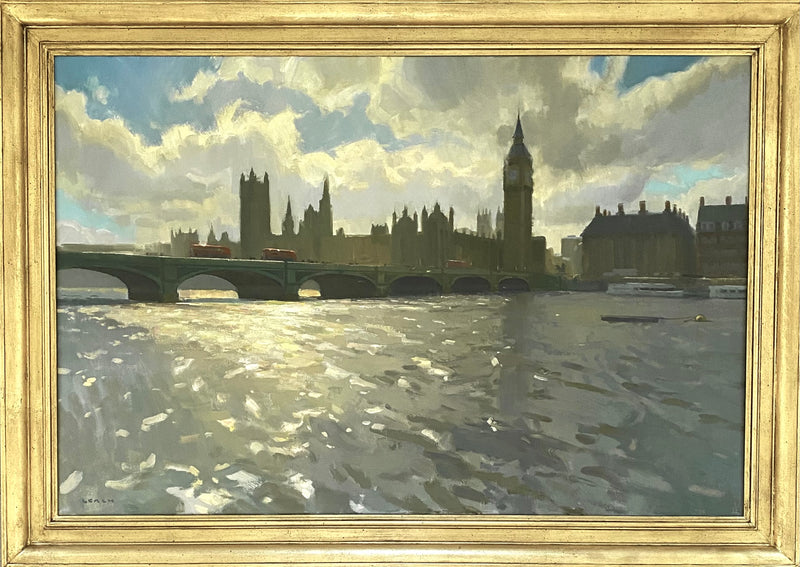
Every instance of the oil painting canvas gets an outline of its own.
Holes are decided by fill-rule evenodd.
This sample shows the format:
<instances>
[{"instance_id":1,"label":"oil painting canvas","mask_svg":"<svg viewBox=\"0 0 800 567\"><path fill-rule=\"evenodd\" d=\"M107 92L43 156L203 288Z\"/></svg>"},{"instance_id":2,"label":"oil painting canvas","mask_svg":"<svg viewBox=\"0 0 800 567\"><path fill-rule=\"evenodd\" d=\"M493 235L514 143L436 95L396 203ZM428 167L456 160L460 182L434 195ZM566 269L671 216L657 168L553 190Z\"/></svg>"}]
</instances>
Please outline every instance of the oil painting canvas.
<instances>
[{"instance_id":1,"label":"oil painting canvas","mask_svg":"<svg viewBox=\"0 0 800 567\"><path fill-rule=\"evenodd\" d=\"M497 57L55 57L55 100L58 511L62 515L263 514L743 515L744 505L750 78L750 58L714 56L501 56Z\"/></svg>"}]
</instances>

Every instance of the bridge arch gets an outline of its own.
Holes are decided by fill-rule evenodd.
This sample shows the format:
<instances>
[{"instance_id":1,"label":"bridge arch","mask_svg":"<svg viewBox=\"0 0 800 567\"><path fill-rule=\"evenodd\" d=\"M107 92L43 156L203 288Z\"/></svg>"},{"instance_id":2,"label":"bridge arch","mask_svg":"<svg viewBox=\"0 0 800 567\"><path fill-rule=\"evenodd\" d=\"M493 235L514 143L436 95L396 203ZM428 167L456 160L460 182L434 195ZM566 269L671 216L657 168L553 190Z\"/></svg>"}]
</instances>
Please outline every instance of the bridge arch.
<instances>
[{"instance_id":1,"label":"bridge arch","mask_svg":"<svg viewBox=\"0 0 800 567\"><path fill-rule=\"evenodd\" d=\"M527 280L520 277L506 277L508 278L501 279L498 285L498 291L503 292L527 292L531 291L531 287Z\"/></svg>"},{"instance_id":2,"label":"bridge arch","mask_svg":"<svg viewBox=\"0 0 800 567\"><path fill-rule=\"evenodd\" d=\"M491 284L488 279L480 276L461 276L454 280L451 285L451 292L456 293L468 294L471 293L486 293L491 291Z\"/></svg>"},{"instance_id":3,"label":"bridge arch","mask_svg":"<svg viewBox=\"0 0 800 567\"><path fill-rule=\"evenodd\" d=\"M279 300L286 298L286 289L281 281L269 274L262 272L246 270L231 270L211 268L204 268L181 274L176 283L176 287L180 287L182 283L196 276L205 275L213 276L226 281L234 287L240 299Z\"/></svg>"},{"instance_id":4,"label":"bridge arch","mask_svg":"<svg viewBox=\"0 0 800 567\"><path fill-rule=\"evenodd\" d=\"M102 266L85 266L57 265L57 272L68 270L77 269L109 275L121 281L127 289L128 299L136 301L160 301L162 297L162 288L160 282L156 280L149 274L133 269Z\"/></svg>"},{"instance_id":5,"label":"bridge arch","mask_svg":"<svg viewBox=\"0 0 800 567\"><path fill-rule=\"evenodd\" d=\"M378 286L372 279L360 274L334 273L319 272L302 277L297 283L299 287L308 282L312 281L316 282L319 287L320 296L325 299L362 298L378 296Z\"/></svg>"},{"instance_id":6,"label":"bridge arch","mask_svg":"<svg viewBox=\"0 0 800 567\"><path fill-rule=\"evenodd\" d=\"M298 288L298 298L321 298L321 292L319 284L315 280L311 279L306 279Z\"/></svg>"},{"instance_id":7,"label":"bridge arch","mask_svg":"<svg viewBox=\"0 0 800 567\"><path fill-rule=\"evenodd\" d=\"M390 282L388 292L392 296L415 295L438 295L443 293L442 285L434 278L428 276L418 275L407 275L398 277Z\"/></svg>"},{"instance_id":8,"label":"bridge arch","mask_svg":"<svg viewBox=\"0 0 800 567\"><path fill-rule=\"evenodd\" d=\"M234 285L226 280L210 274L201 274L184 279L177 287L180 299L202 299L206 300L213 299L227 299L238 298L238 293Z\"/></svg>"}]
</instances>

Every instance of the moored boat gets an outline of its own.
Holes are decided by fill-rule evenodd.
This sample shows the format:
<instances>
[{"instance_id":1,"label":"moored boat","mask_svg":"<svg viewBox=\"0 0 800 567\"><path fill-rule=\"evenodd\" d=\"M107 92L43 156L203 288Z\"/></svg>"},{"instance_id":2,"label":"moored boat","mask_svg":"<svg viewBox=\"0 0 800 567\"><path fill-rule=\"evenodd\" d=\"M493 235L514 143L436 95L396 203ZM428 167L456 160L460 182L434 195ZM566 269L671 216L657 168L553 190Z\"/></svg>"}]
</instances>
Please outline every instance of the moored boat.
<instances>
[{"instance_id":1,"label":"moored boat","mask_svg":"<svg viewBox=\"0 0 800 567\"><path fill-rule=\"evenodd\" d=\"M747 295L747 286L743 285L714 285L709 287L709 297L712 298L735 299L746 299Z\"/></svg>"},{"instance_id":2,"label":"moored boat","mask_svg":"<svg viewBox=\"0 0 800 567\"><path fill-rule=\"evenodd\" d=\"M684 296L684 290L678 289L673 284L659 283L635 282L627 282L625 283L610 283L607 289L607 293L613 295L647 296L656 297L671 297L678 298Z\"/></svg>"}]
</instances>

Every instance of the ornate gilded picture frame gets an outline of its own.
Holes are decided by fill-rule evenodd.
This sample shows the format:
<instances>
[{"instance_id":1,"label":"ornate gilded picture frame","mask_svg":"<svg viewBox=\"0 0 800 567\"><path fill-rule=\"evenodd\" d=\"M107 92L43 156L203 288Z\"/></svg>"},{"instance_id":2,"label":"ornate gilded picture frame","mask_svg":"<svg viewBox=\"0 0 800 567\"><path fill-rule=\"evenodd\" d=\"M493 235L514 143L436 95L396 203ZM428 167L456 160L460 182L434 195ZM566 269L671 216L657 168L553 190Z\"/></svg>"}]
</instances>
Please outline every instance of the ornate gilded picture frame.
<instances>
[{"instance_id":1,"label":"ornate gilded picture frame","mask_svg":"<svg viewBox=\"0 0 800 567\"><path fill-rule=\"evenodd\" d=\"M2 214L3 326L0 431L0 553L2 565L171 564L446 565L510 564L519 565L797 565L800 560L798 392L800 305L800 233L798 229L800 148L800 5L796 2L476 2L279 2L15 1L2 0ZM343 56L697 55L750 57L749 259L747 280L743 515L739 516L642 516L302 514L264 515L62 515L59 503L57 391L56 249L55 58L86 55Z\"/></svg>"}]
</instances>

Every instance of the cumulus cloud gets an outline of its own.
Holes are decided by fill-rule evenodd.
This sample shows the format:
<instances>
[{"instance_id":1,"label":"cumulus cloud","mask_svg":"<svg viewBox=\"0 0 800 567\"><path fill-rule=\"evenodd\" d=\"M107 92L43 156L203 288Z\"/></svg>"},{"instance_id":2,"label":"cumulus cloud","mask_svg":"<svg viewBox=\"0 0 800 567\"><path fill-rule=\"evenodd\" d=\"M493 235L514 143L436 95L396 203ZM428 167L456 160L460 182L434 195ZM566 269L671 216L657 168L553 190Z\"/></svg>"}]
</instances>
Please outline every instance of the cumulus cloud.
<instances>
[{"instance_id":1,"label":"cumulus cloud","mask_svg":"<svg viewBox=\"0 0 800 567\"><path fill-rule=\"evenodd\" d=\"M620 86L628 58L609 57L602 72L593 71L588 57L530 57L355 57L219 58L186 83L168 86L172 103L201 105L215 116L212 125L180 124L162 131L159 143L149 143L133 131L123 113L103 119L89 117L87 94L56 88L57 186L91 210L103 211L120 225L134 224L137 242L166 240L170 228L206 227L213 221L216 233L226 230L238 239L238 178L242 172L270 173L274 226L278 226L289 195L296 213L319 199L323 176L330 175L335 222L349 233L367 232L373 222L384 222L405 205L418 209L436 202L455 208L457 225L474 228L476 211L502 205L501 169L518 111L534 161L534 232L547 236L553 246L565 234L576 233L590 220L596 204L610 209L620 202L630 206L640 199L662 199L668 195L652 190L654 180L666 184L678 165L715 170L714 176L687 184L675 179L671 199L690 211L702 190L708 198L747 193L749 69L748 58L709 57L680 72L649 79L627 90ZM91 99L106 105L111 91L94 79L88 89Z\"/></svg>"},{"instance_id":2,"label":"cumulus cloud","mask_svg":"<svg viewBox=\"0 0 800 567\"><path fill-rule=\"evenodd\" d=\"M94 100L104 105L108 105L108 98L111 92L106 86L100 84L99 79L95 76L90 76L87 82L87 86L91 93Z\"/></svg>"},{"instance_id":3,"label":"cumulus cloud","mask_svg":"<svg viewBox=\"0 0 800 567\"><path fill-rule=\"evenodd\" d=\"M117 236L107 229L95 229L86 227L75 221L57 221L57 245L68 243L89 244L113 244L117 242Z\"/></svg>"},{"instance_id":4,"label":"cumulus cloud","mask_svg":"<svg viewBox=\"0 0 800 567\"><path fill-rule=\"evenodd\" d=\"M319 65L320 61L329 61L328 57L319 59L294 57L278 58L231 57L217 59L215 70L201 70L189 85L178 86L171 91L171 99L175 101L189 101L202 102L213 93L222 98L244 82L262 86L268 83L278 88L286 88L300 92L315 100L319 107L327 111L349 108L358 94L369 91L371 86L377 82L381 72L382 62L380 58L366 57L352 57L338 58L335 65Z\"/></svg>"}]
</instances>

